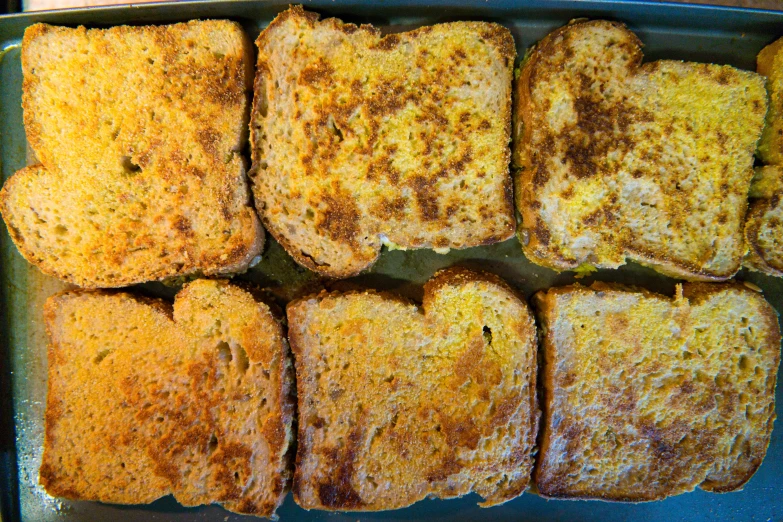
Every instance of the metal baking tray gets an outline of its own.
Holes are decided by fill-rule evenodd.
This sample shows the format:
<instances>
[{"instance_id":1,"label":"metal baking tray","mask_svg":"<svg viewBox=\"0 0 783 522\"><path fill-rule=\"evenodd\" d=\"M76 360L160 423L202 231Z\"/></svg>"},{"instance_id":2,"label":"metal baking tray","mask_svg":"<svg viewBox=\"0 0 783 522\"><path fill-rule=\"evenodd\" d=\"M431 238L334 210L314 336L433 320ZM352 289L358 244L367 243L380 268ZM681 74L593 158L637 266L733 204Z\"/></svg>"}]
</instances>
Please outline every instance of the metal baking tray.
<instances>
[{"instance_id":1,"label":"metal baking tray","mask_svg":"<svg viewBox=\"0 0 783 522\"><path fill-rule=\"evenodd\" d=\"M550 31L577 17L612 19L626 23L644 41L645 60L676 59L728 64L753 71L758 50L783 35L783 13L690 5L616 1L434 0L423 5L411 0L315 0L304 5L325 17L337 16L354 23L372 23L390 33L428 24L456 20L482 20L499 22L513 31L519 55ZM41 453L43 412L46 390L46 340L42 325L41 305L47 297L64 286L27 265L10 241L4 227L0 227L0 446L0 504L3 521L109 520L118 521L251 520L212 506L186 510L168 496L147 506L119 506L51 499L36 482ZM289 495L278 513L282 521L307 520L351 521L358 520L516 520L611 521L676 520L745 520L776 521L783 520L783 428L775 428L765 462L743 491L721 495L697 491L662 501L633 505L586 501L548 501L529 493L496 508L478 509L476 494L450 501L426 500L402 510L377 513L334 514L300 509ZM24 29L35 22L103 27L119 24L159 24L199 18L227 18L241 22L253 40L274 15L288 6L286 0L257 1L193 2L85 9L0 16L0 166L5 180L30 159L22 123L20 45ZM574 274L559 274L527 262L515 238L503 243L440 255L430 251L384 251L378 263L367 273L352 279L352 283L397 291L415 300L422 296L421 285L439 268L457 264L496 272L528 296L539 289L571 283ZM318 285L315 275L297 266L271 238L260 265L241 277L283 290L282 294ZM676 281L631 263L615 271L601 271L584 280L622 281L672 295ZM742 270L737 278L758 284L778 311L783 311L783 281ZM148 293L171 296L175 289L150 283L141 289ZM783 403L783 387L777 387L778 404Z\"/></svg>"}]
</instances>

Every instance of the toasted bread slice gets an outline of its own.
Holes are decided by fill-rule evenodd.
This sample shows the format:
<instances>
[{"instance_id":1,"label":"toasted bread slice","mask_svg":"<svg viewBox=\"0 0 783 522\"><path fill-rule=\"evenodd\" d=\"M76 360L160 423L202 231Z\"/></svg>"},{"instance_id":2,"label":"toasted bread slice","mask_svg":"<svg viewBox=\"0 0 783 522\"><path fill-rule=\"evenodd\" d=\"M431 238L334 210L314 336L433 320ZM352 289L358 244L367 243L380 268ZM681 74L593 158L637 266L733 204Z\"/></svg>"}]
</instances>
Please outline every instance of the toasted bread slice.
<instances>
[{"instance_id":1,"label":"toasted bread slice","mask_svg":"<svg viewBox=\"0 0 783 522\"><path fill-rule=\"evenodd\" d=\"M45 443L39 481L53 496L125 504L147 503L169 493L186 506L218 502L231 511L270 517L284 498L290 479L293 406L293 369L282 327L268 306L252 294L226 282L198 280L185 286L172 306L162 301L135 297L131 294L81 291L63 293L50 298L44 310L50 339L48 392L45 423Z\"/></svg>"},{"instance_id":2,"label":"toasted bread slice","mask_svg":"<svg viewBox=\"0 0 783 522\"><path fill-rule=\"evenodd\" d=\"M783 51L783 37L764 48L757 56L757 72L767 78L767 89L769 97L769 108L766 118L766 124L758 146L757 153L762 161L768 164L783 164Z\"/></svg>"},{"instance_id":3,"label":"toasted bread slice","mask_svg":"<svg viewBox=\"0 0 783 522\"><path fill-rule=\"evenodd\" d=\"M772 276L783 277L783 205L781 201L783 194L783 168L779 166L766 166L755 169L755 175L749 194L751 198L745 224L745 243L748 251L743 264L752 270L759 271Z\"/></svg>"},{"instance_id":4,"label":"toasted bread slice","mask_svg":"<svg viewBox=\"0 0 783 522\"><path fill-rule=\"evenodd\" d=\"M548 35L530 53L515 88L519 99L515 113L518 133L515 148L517 206L523 217L519 235L525 253L533 262L558 270L571 270L586 264L601 268L617 268L629 259L650 266L665 274L692 280L726 280L739 270L744 252L742 233L755 148L763 126L767 104L763 78L757 74L723 66L664 60L642 64L641 42L620 23L593 21L571 24Z\"/></svg>"},{"instance_id":5,"label":"toasted bread slice","mask_svg":"<svg viewBox=\"0 0 783 522\"><path fill-rule=\"evenodd\" d=\"M267 229L301 265L331 277L348 277L374 264L383 243L398 248L464 248L509 239L515 230L509 168L510 150L511 78L516 49L510 31L496 24L472 22L447 23L383 37L371 25L354 26L332 18L319 22L317 15L294 6L277 17L257 38L259 50L251 124L252 178L256 206Z\"/></svg>"},{"instance_id":6,"label":"toasted bread slice","mask_svg":"<svg viewBox=\"0 0 783 522\"><path fill-rule=\"evenodd\" d=\"M251 204L243 159L239 153L246 136L248 94L252 79L251 47L239 25L228 21L203 21L164 26L132 27L122 26L104 30L75 29L39 24L27 28L22 45L24 123L29 143L41 163L18 171L0 191L0 209L10 234L23 256L48 274L85 287L112 287L194 273L213 274L243 271L263 247L263 230Z\"/></svg>"},{"instance_id":7,"label":"toasted bread slice","mask_svg":"<svg viewBox=\"0 0 783 522\"><path fill-rule=\"evenodd\" d=\"M675 300L645 291L598 283L589 288L576 285L537 293L534 299L543 333L543 363L542 374L544 418L535 478L540 494L554 498L587 498L618 501L651 501L699 488L719 492L741 489L759 467L765 455L774 422L774 392L780 353L780 332L776 313L760 294L740 284L686 284Z\"/></svg>"},{"instance_id":8,"label":"toasted bread slice","mask_svg":"<svg viewBox=\"0 0 783 522\"><path fill-rule=\"evenodd\" d=\"M437 274L426 286L422 309L394 295L371 292L323 293L288 304L289 337L296 361L299 414L298 449L293 491L296 502L304 508L349 511L372 511L405 507L428 496L451 498L475 491L485 499L483 506L500 504L521 494L528 487L539 414L536 399L536 328L527 306L497 277L454 268Z\"/></svg>"}]
</instances>

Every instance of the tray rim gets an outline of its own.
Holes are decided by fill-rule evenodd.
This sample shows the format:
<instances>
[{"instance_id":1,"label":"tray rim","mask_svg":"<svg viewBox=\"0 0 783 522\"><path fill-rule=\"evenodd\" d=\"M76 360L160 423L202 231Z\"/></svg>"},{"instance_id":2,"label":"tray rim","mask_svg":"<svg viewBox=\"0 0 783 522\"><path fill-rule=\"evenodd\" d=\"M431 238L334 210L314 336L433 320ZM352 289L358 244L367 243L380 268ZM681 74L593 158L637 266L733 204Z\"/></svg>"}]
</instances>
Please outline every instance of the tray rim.
<instances>
[{"instance_id":1,"label":"tray rim","mask_svg":"<svg viewBox=\"0 0 783 522\"><path fill-rule=\"evenodd\" d=\"M153 2L136 3L41 10L4 14L0 14L0 24L10 21L21 21L32 20L35 24L41 18L77 17L81 15L125 13L131 11L155 11L177 7L177 12L184 12L189 8L197 8L205 6L257 5L261 7L278 8L281 12L289 5L313 6L319 8L330 6L337 8L361 4L372 4L372 0L362 1L347 1L335 0L329 3L320 1L306 0L293 1L289 0L196 0L174 1L157 0ZM774 17L783 17L783 3L780 10L734 6L673 2L652 0L513 0L515 6L548 9L577 7L586 11L609 10L625 7L636 6L658 11L674 12L715 13L757 15L768 15ZM426 8L445 7L460 5L466 5L492 11L492 5L478 0L427 0ZM409 7L416 4L416 0L388 0L381 3L383 10L398 6ZM188 17L180 16L183 20Z\"/></svg>"}]
</instances>

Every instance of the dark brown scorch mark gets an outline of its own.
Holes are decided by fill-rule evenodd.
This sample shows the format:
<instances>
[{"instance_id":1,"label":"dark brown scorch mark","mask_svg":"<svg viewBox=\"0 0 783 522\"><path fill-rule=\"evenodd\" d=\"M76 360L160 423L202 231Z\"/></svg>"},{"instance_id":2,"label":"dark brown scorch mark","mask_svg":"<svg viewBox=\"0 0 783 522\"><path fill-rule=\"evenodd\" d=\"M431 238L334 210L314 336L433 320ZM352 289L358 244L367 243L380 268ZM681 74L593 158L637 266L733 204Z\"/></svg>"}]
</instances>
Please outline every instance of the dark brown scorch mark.
<instances>
[{"instance_id":1,"label":"dark brown scorch mark","mask_svg":"<svg viewBox=\"0 0 783 522\"><path fill-rule=\"evenodd\" d=\"M329 508L338 509L355 509L361 507L364 503L357 491L353 488L352 479L354 472L354 464L363 439L360 425L349 433L346 445L342 452L334 450L325 454L329 462L330 468L326 474L327 480L318 485L318 496L322 505Z\"/></svg>"}]
</instances>

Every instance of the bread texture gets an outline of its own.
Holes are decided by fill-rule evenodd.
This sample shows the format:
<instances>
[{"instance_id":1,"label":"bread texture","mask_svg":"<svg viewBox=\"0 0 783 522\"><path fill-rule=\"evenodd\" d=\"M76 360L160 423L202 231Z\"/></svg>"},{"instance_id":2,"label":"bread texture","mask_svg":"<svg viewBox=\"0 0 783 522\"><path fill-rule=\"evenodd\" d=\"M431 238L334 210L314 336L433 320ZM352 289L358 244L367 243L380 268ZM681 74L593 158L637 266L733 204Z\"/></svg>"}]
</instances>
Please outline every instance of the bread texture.
<instances>
[{"instance_id":1,"label":"bread texture","mask_svg":"<svg viewBox=\"0 0 783 522\"><path fill-rule=\"evenodd\" d=\"M660 499L695 489L720 492L740 490L762 463L773 429L775 389L781 341L777 315L761 294L740 284L685 283L674 299L644 291L596 282L592 287L570 286L537 293L534 299L543 336L542 397L544 417L534 481L544 497L640 502Z\"/></svg>"},{"instance_id":2,"label":"bread texture","mask_svg":"<svg viewBox=\"0 0 783 522\"><path fill-rule=\"evenodd\" d=\"M422 308L393 295L373 292L323 293L296 301L288 305L289 336L296 363L299 416L298 448L293 491L296 502L304 508L346 511L372 511L405 507L426 497L451 498L475 491L485 499L481 506L497 505L518 496L528 487L539 414L536 396L536 329L528 307L497 277L454 268L435 275L426 286Z\"/></svg>"},{"instance_id":3,"label":"bread texture","mask_svg":"<svg viewBox=\"0 0 783 522\"><path fill-rule=\"evenodd\" d=\"M642 64L641 41L621 24L604 21L572 23L550 34L530 51L517 82L515 162L516 202L523 221L518 233L525 254L532 262L558 270L572 270L588 264L598 268L616 268L630 259L668 275L691 280L726 280L739 270L744 253L742 232L756 144L762 131L767 106L764 79L757 74L724 66L664 60Z\"/></svg>"},{"instance_id":4,"label":"bread texture","mask_svg":"<svg viewBox=\"0 0 783 522\"><path fill-rule=\"evenodd\" d=\"M769 97L769 108L766 118L766 124L756 153L764 163L778 165L783 164L783 51L783 37L764 48L757 57L757 72L767 78L767 89Z\"/></svg>"},{"instance_id":5,"label":"bread texture","mask_svg":"<svg viewBox=\"0 0 783 522\"><path fill-rule=\"evenodd\" d=\"M46 273L83 287L115 287L180 275L229 273L245 270L263 246L264 233L252 206L241 149L247 136L249 90L252 82L252 47L238 24L227 21L197 21L166 26L116 27L105 30L61 27L39 24L27 28L22 45L24 123L28 140L40 163L20 170L8 180L0 193L0 208L10 235L24 257Z\"/></svg>"},{"instance_id":6,"label":"bread texture","mask_svg":"<svg viewBox=\"0 0 783 522\"><path fill-rule=\"evenodd\" d=\"M53 496L122 504L142 504L172 493L183 506L217 503L234 512L271 517L290 487L294 378L287 343L279 320L259 296L222 281L198 280L183 287L172 306L167 302L121 293L85 291L66 292L49 298L45 307L46 326L50 337L48 391L45 421L45 443L39 481Z\"/></svg>"},{"instance_id":7,"label":"bread texture","mask_svg":"<svg viewBox=\"0 0 783 522\"><path fill-rule=\"evenodd\" d=\"M392 248L463 248L510 239L515 230L509 162L512 70L516 52L511 32L497 24L476 22L447 23L382 37L373 26L346 24L334 18L322 20L298 6L281 13L257 38L258 57L251 122L252 178L256 207L268 231L302 265L332 278L358 274L376 261L383 243Z\"/></svg>"},{"instance_id":8,"label":"bread texture","mask_svg":"<svg viewBox=\"0 0 783 522\"><path fill-rule=\"evenodd\" d=\"M747 250L744 265L752 270L759 271L772 276L783 277L783 205L780 200L783 195L783 168L779 166L765 166L756 169L754 178L749 194L750 200L745 227L745 239Z\"/></svg>"}]
</instances>

